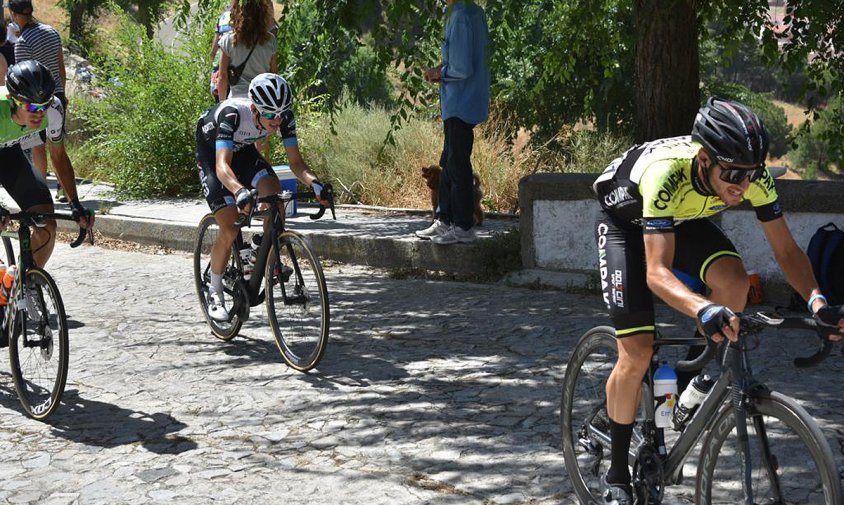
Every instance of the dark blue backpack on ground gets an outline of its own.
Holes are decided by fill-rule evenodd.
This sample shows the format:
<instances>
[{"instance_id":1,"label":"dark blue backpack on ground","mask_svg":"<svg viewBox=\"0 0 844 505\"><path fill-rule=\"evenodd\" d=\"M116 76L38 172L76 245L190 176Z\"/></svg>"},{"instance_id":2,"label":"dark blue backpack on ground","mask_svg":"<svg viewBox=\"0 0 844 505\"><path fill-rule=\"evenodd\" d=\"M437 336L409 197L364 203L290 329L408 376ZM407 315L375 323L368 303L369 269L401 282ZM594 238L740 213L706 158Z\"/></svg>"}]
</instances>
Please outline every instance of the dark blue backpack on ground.
<instances>
[{"instance_id":1,"label":"dark blue backpack on ground","mask_svg":"<svg viewBox=\"0 0 844 505\"><path fill-rule=\"evenodd\" d=\"M813 270L821 291L830 305L836 305L844 303L844 232L831 222L818 229L811 239L807 250L807 254L811 262Z\"/></svg>"}]
</instances>

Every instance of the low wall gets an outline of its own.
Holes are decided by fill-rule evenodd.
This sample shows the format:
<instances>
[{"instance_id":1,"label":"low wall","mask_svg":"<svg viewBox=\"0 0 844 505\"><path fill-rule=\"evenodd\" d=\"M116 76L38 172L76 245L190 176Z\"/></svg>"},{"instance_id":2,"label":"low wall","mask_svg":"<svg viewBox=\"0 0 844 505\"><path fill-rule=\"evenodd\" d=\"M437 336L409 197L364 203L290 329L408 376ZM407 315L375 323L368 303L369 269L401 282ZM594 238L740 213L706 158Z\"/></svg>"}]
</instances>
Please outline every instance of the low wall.
<instances>
[{"instance_id":1,"label":"low wall","mask_svg":"<svg viewBox=\"0 0 844 505\"><path fill-rule=\"evenodd\" d=\"M571 287L593 287L597 266L597 249L593 233L594 223L600 208L590 188L598 174L536 174L522 179L519 190L522 262L526 270L546 271ZM787 222L799 246L805 250L811 237L819 226L833 222L844 228L844 182L779 180L776 184ZM772 294L783 294L787 285L752 209L747 203L719 214L719 224L741 253L747 268L760 273L765 291Z\"/></svg>"}]
</instances>

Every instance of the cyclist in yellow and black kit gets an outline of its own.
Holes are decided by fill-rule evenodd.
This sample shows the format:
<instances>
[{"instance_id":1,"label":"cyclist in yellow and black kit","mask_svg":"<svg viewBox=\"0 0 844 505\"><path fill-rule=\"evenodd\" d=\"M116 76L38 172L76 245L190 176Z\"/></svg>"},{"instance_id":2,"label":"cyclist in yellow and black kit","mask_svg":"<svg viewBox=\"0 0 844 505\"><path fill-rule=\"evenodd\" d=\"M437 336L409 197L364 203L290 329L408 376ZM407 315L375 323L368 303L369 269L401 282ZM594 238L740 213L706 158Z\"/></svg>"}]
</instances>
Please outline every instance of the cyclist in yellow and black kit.
<instances>
[{"instance_id":1,"label":"cyclist in yellow and black kit","mask_svg":"<svg viewBox=\"0 0 844 505\"><path fill-rule=\"evenodd\" d=\"M819 290L809 260L796 243L784 219L773 179L765 167L769 140L763 123L753 111L739 103L711 97L697 114L691 136L662 139L634 146L607 167L592 186L603 209L596 225L602 293L617 333L619 357L606 386L607 406L612 440L610 468L604 478L603 500L608 505L633 504L628 465L628 451L643 378L650 365L655 328L652 292L678 311L697 319L699 331L716 341L738 338L739 324L734 312L744 310L749 286L748 276L736 248L717 226L705 218L747 200L752 206L777 260L791 286L809 301L808 308L823 323L837 325L844 335L844 311L841 306L830 307ZM701 280L712 291L708 297L692 292L674 275L672 268Z\"/></svg>"}]
</instances>

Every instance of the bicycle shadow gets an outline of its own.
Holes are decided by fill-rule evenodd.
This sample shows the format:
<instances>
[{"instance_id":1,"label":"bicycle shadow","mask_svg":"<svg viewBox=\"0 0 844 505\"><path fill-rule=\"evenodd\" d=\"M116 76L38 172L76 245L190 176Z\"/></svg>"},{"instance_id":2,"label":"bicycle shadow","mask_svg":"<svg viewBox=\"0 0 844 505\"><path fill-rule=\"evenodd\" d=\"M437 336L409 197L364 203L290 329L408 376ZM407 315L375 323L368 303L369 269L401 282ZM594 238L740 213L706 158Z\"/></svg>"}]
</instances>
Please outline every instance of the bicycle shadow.
<instances>
[{"instance_id":1,"label":"bicycle shadow","mask_svg":"<svg viewBox=\"0 0 844 505\"><path fill-rule=\"evenodd\" d=\"M108 448L137 443L149 451L158 454L178 454L199 448L198 444L189 438L176 433L188 426L167 413L150 413L128 409L109 403L82 398L76 389L65 390L60 408L47 422L52 426L52 434L75 442L97 447Z\"/></svg>"}]
</instances>

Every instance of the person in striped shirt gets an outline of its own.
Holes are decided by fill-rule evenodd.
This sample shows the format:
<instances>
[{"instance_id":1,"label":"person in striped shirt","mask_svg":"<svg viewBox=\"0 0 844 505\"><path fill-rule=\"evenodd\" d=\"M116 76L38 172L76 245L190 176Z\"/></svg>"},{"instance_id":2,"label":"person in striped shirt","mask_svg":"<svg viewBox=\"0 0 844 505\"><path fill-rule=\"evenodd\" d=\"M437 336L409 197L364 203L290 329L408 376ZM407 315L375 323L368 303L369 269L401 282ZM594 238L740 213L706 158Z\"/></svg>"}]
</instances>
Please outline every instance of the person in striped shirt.
<instances>
[{"instance_id":1,"label":"person in striped shirt","mask_svg":"<svg viewBox=\"0 0 844 505\"><path fill-rule=\"evenodd\" d=\"M58 32L51 26L37 21L33 16L33 9L31 0L9 0L8 6L11 19L22 29L15 47L15 61L34 60L44 65L50 72L56 84L55 95L61 101L65 113L62 118L62 125L66 116L68 102L65 94L66 74L61 38ZM31 162L46 179L47 171L46 148L42 142L31 149ZM56 197L61 202L67 202L67 196L59 184Z\"/></svg>"}]
</instances>

